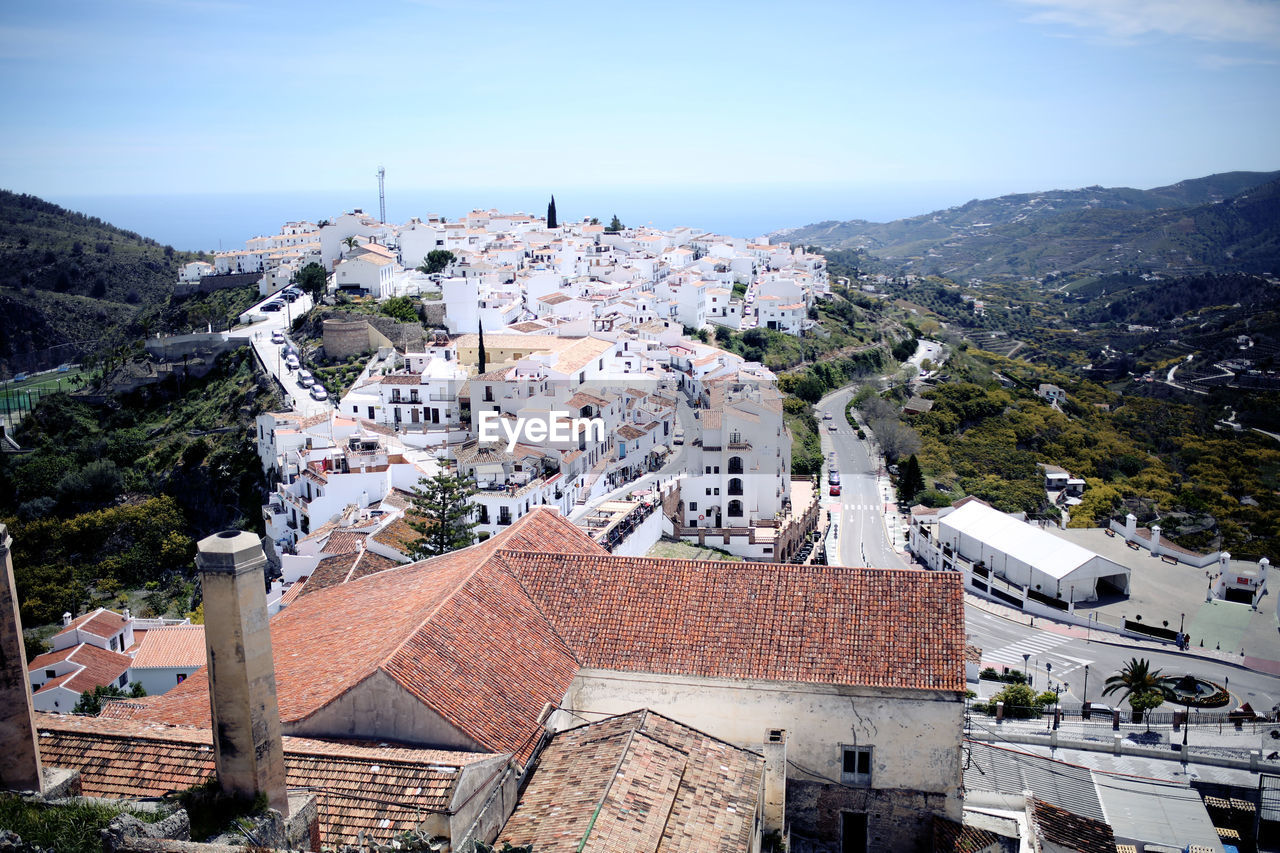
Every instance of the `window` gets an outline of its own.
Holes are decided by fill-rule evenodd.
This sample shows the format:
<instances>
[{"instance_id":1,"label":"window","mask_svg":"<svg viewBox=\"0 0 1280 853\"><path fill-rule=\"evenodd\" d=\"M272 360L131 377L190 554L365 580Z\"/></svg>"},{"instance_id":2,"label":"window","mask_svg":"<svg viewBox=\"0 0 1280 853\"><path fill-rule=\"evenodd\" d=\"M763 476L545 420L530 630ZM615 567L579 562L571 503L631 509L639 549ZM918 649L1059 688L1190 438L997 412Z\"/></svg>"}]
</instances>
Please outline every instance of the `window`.
<instances>
[{"instance_id":1,"label":"window","mask_svg":"<svg viewBox=\"0 0 1280 853\"><path fill-rule=\"evenodd\" d=\"M122 674L118 680L119 687L123 688L127 684L127 680L128 672Z\"/></svg>"},{"instance_id":2,"label":"window","mask_svg":"<svg viewBox=\"0 0 1280 853\"><path fill-rule=\"evenodd\" d=\"M710 474L712 473L711 468L711 466L705 466L705 474Z\"/></svg>"},{"instance_id":3,"label":"window","mask_svg":"<svg viewBox=\"0 0 1280 853\"><path fill-rule=\"evenodd\" d=\"M743 484L741 478L732 478L729 483L728 491L727 493L732 496L736 495L740 496L743 495Z\"/></svg>"},{"instance_id":4,"label":"window","mask_svg":"<svg viewBox=\"0 0 1280 853\"><path fill-rule=\"evenodd\" d=\"M743 459L739 456L734 456L729 459L728 468L728 474L743 474Z\"/></svg>"},{"instance_id":5,"label":"window","mask_svg":"<svg viewBox=\"0 0 1280 853\"><path fill-rule=\"evenodd\" d=\"M45 669L45 677L48 679L52 679L56 677L56 671L52 669Z\"/></svg>"},{"instance_id":6,"label":"window","mask_svg":"<svg viewBox=\"0 0 1280 853\"><path fill-rule=\"evenodd\" d=\"M113 636L110 641L109 645L111 650L114 651L118 650L118 638Z\"/></svg>"},{"instance_id":7,"label":"window","mask_svg":"<svg viewBox=\"0 0 1280 853\"><path fill-rule=\"evenodd\" d=\"M871 785L872 765L871 761L873 748L869 746L842 746L842 766L841 781L846 784L863 785Z\"/></svg>"},{"instance_id":8,"label":"window","mask_svg":"<svg viewBox=\"0 0 1280 853\"><path fill-rule=\"evenodd\" d=\"M179 673L176 677L176 683L181 684L187 678L187 674Z\"/></svg>"},{"instance_id":9,"label":"window","mask_svg":"<svg viewBox=\"0 0 1280 853\"><path fill-rule=\"evenodd\" d=\"M697 511L697 502L690 502L689 507L690 511Z\"/></svg>"},{"instance_id":10,"label":"window","mask_svg":"<svg viewBox=\"0 0 1280 853\"><path fill-rule=\"evenodd\" d=\"M741 501L736 499L729 501L727 513L731 517L743 517L743 505Z\"/></svg>"}]
</instances>

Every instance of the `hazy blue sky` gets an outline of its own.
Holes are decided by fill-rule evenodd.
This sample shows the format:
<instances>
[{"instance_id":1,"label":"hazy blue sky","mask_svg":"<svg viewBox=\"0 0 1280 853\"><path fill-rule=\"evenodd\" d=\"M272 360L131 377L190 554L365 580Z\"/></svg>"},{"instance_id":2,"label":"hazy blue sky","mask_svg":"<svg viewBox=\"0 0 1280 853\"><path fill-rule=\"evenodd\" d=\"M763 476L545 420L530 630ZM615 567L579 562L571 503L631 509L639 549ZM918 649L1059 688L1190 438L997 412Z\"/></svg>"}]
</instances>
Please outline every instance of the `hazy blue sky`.
<instances>
[{"instance_id":1,"label":"hazy blue sky","mask_svg":"<svg viewBox=\"0 0 1280 853\"><path fill-rule=\"evenodd\" d=\"M396 189L526 187L565 193L573 187L797 186L962 187L971 195L1100 184L1150 187L1218 171L1280 169L1280 4L1273 0L977 0L934 2L537 3L494 0L385 0L374 4L202 0L6 3L0 15L0 186L45 196L368 189L380 163Z\"/></svg>"}]
</instances>

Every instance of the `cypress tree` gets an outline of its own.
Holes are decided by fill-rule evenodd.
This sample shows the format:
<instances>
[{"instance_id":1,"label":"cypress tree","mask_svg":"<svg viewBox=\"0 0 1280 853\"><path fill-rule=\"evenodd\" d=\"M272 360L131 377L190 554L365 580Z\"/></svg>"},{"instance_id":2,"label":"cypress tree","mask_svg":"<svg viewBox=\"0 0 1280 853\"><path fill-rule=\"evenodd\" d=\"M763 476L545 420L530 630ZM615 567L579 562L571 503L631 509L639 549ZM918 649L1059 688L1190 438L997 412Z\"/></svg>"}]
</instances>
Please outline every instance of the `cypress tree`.
<instances>
[{"instance_id":1,"label":"cypress tree","mask_svg":"<svg viewBox=\"0 0 1280 853\"><path fill-rule=\"evenodd\" d=\"M548 206L546 219L548 228L557 228L558 224L555 199L553 194Z\"/></svg>"},{"instance_id":2,"label":"cypress tree","mask_svg":"<svg viewBox=\"0 0 1280 853\"><path fill-rule=\"evenodd\" d=\"M486 367L486 356L483 338L483 328L482 323L478 323L479 335L478 360L478 374L484 374Z\"/></svg>"}]
</instances>

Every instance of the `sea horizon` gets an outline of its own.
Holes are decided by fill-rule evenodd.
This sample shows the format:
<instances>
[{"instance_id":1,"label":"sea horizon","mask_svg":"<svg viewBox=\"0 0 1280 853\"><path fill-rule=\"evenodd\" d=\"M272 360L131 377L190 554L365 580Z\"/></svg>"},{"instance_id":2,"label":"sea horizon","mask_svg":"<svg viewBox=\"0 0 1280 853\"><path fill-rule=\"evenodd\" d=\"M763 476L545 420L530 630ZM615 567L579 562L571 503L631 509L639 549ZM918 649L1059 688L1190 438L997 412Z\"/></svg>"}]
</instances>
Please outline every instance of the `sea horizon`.
<instances>
[{"instance_id":1,"label":"sea horizon","mask_svg":"<svg viewBox=\"0 0 1280 853\"><path fill-rule=\"evenodd\" d=\"M607 223L615 213L625 225L664 228L691 226L735 237L756 238L775 231L824 221L861 219L880 223L918 215L981 198L982 188L953 185L914 185L895 187L717 187L572 189L556 194L558 216L562 223L595 217ZM329 219L358 208L375 217L380 214L376 185L372 190L112 195L37 194L46 200L184 251L216 251L242 248L251 237L276 233L285 222ZM454 220L477 208L543 215L552 193L525 189L493 189L398 190L389 187L386 200L387 222L399 224L434 213Z\"/></svg>"}]
</instances>

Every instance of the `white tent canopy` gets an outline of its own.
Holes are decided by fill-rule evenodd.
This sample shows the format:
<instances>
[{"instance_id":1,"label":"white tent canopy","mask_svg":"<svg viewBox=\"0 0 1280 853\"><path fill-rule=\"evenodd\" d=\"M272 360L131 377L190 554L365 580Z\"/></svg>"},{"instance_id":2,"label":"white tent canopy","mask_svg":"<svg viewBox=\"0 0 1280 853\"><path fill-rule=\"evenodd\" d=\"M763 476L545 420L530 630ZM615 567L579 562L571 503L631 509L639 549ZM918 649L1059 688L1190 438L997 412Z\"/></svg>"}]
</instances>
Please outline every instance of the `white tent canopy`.
<instances>
[{"instance_id":1,"label":"white tent canopy","mask_svg":"<svg viewBox=\"0 0 1280 853\"><path fill-rule=\"evenodd\" d=\"M980 561L994 573L1014 583L1064 600L1091 601L1096 599L1099 579L1124 594L1129 590L1129 569L1076 544L1060 539L1037 527L1017 519L976 500L967 503L942 517L939 522L939 541L973 563Z\"/></svg>"}]
</instances>

